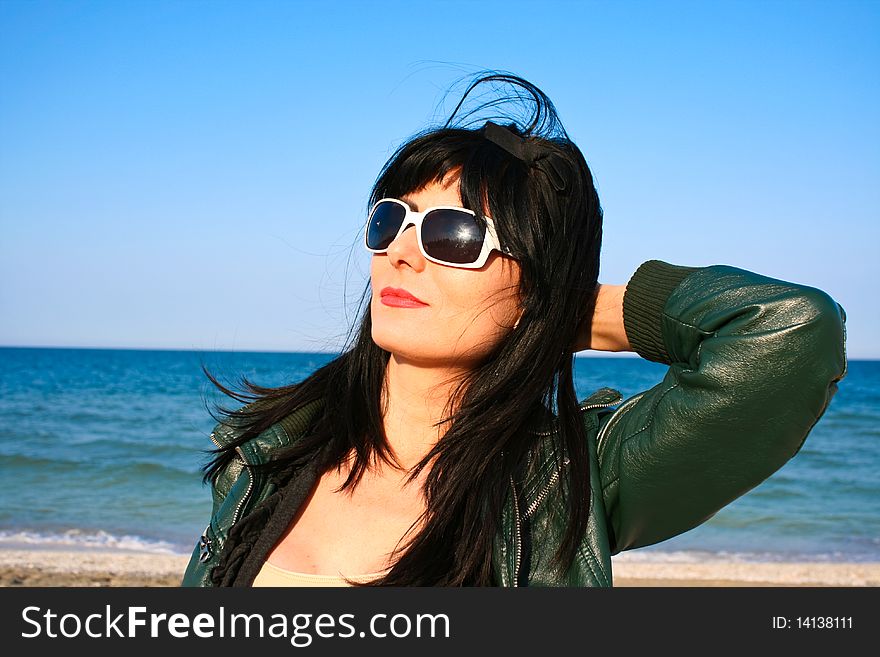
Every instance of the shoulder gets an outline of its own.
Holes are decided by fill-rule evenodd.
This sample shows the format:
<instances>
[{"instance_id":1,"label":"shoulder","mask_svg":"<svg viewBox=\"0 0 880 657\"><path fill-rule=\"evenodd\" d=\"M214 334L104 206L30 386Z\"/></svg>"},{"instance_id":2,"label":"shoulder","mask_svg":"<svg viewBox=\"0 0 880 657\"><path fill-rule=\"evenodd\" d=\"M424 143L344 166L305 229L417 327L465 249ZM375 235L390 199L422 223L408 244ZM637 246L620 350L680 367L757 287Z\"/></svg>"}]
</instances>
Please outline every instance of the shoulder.
<instances>
[{"instance_id":1,"label":"shoulder","mask_svg":"<svg viewBox=\"0 0 880 657\"><path fill-rule=\"evenodd\" d=\"M598 430L604 421L605 418L613 414L623 399L622 393L614 388L607 387L603 387L598 389L581 401L579 405L579 410L584 421L588 427L594 430Z\"/></svg>"},{"instance_id":2,"label":"shoulder","mask_svg":"<svg viewBox=\"0 0 880 657\"><path fill-rule=\"evenodd\" d=\"M246 467L265 464L269 461L276 450L291 446L308 432L323 407L323 402L318 400L298 408L256 435L232 448L245 431L232 419L218 423L211 432L211 440L219 449L234 449L235 453L224 468L218 473L213 482L216 492L223 496L227 493Z\"/></svg>"},{"instance_id":3,"label":"shoulder","mask_svg":"<svg viewBox=\"0 0 880 657\"><path fill-rule=\"evenodd\" d=\"M598 419L602 413L606 413L622 401L623 396L618 390L608 387L602 387L585 397L579 402L578 409L585 422ZM551 436L559 432L559 417L544 407L540 412L533 414L527 426L527 430L536 435L543 436Z\"/></svg>"},{"instance_id":4,"label":"shoulder","mask_svg":"<svg viewBox=\"0 0 880 657\"><path fill-rule=\"evenodd\" d=\"M597 409L603 409L617 405L622 401L623 397L621 392L613 388L607 387L603 387L598 389L581 401L579 407L582 412Z\"/></svg>"}]
</instances>

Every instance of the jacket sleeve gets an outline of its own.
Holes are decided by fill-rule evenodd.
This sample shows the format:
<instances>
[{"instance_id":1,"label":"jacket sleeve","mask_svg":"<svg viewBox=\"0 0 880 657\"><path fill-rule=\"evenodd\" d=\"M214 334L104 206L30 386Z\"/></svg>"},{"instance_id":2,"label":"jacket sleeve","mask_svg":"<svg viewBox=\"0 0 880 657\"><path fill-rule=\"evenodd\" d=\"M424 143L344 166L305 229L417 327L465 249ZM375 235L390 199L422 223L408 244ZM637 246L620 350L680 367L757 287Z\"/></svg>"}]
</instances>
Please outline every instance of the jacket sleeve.
<instances>
[{"instance_id":1,"label":"jacket sleeve","mask_svg":"<svg viewBox=\"0 0 880 657\"><path fill-rule=\"evenodd\" d=\"M844 308L819 289L776 280L730 266L681 267L654 260L642 264L629 281L623 303L625 331L632 347L641 357L670 365L660 384L623 402L616 410L601 417L598 444L600 475L608 522L611 554L660 542L701 524L726 505L758 485L794 456L828 405L846 371Z\"/></svg>"}]
</instances>

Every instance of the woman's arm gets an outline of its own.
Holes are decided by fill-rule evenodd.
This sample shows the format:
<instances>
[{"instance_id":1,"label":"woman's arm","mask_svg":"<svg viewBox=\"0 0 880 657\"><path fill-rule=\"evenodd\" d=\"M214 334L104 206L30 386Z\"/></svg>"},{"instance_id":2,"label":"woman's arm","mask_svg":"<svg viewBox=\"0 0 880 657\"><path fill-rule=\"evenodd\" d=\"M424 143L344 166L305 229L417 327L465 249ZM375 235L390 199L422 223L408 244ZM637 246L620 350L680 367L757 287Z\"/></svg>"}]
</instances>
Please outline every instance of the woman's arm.
<instances>
[{"instance_id":1,"label":"woman's arm","mask_svg":"<svg viewBox=\"0 0 880 657\"><path fill-rule=\"evenodd\" d=\"M580 330L574 351L580 351L588 349L609 352L632 351L624 326L623 317L623 300L627 285L616 285L598 284L597 288L595 305L590 324L585 324Z\"/></svg>"},{"instance_id":2,"label":"woman's arm","mask_svg":"<svg viewBox=\"0 0 880 657\"><path fill-rule=\"evenodd\" d=\"M622 305L625 330L629 342L641 357L670 365L662 382L599 417L598 458L613 553L662 541L697 526L774 473L795 454L828 405L846 371L844 311L822 290L765 277L745 270L722 265L699 268L679 267L655 260L643 263L628 283Z\"/></svg>"}]
</instances>

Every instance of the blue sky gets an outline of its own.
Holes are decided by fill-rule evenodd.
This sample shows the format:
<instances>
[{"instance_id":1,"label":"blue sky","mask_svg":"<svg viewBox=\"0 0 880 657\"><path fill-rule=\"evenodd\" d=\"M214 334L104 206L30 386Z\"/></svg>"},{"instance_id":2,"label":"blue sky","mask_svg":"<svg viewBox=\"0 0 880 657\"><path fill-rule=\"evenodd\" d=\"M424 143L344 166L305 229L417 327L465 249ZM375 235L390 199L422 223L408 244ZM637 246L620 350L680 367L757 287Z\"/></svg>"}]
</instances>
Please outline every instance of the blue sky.
<instances>
[{"instance_id":1,"label":"blue sky","mask_svg":"<svg viewBox=\"0 0 880 657\"><path fill-rule=\"evenodd\" d=\"M401 141L438 118L444 91L461 76L485 68L505 69L526 77L547 92L593 171L605 214L601 282L623 285L642 261L654 258L691 266L727 264L821 288L846 308L849 358L880 358L880 315L875 284L880 280L880 2L267 2L64 2L0 0L0 345L77 346L255 350L331 350L339 347L367 279L368 257L358 243L370 186L384 161Z\"/></svg>"}]
</instances>

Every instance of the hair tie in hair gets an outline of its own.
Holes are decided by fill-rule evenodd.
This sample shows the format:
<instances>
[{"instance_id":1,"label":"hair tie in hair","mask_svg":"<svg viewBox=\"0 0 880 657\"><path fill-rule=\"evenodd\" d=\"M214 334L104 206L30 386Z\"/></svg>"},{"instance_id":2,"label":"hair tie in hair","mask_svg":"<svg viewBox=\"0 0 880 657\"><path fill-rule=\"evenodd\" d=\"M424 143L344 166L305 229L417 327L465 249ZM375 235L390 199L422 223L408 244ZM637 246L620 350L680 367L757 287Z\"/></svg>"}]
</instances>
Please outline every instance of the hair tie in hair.
<instances>
[{"instance_id":1,"label":"hair tie in hair","mask_svg":"<svg viewBox=\"0 0 880 657\"><path fill-rule=\"evenodd\" d=\"M530 166L533 166L544 173L555 190L561 194L567 190L567 164L558 154L543 148L537 144L521 137L509 128L487 121L482 130L484 137Z\"/></svg>"},{"instance_id":2,"label":"hair tie in hair","mask_svg":"<svg viewBox=\"0 0 880 657\"><path fill-rule=\"evenodd\" d=\"M531 164L534 160L534 152L523 138L515 134L512 130L489 121L487 121L482 130L484 137L514 156L527 164Z\"/></svg>"},{"instance_id":3,"label":"hair tie in hair","mask_svg":"<svg viewBox=\"0 0 880 657\"><path fill-rule=\"evenodd\" d=\"M565 193L568 186L567 182L569 173L569 167L565 159L553 151L534 161L533 165L545 174L557 193Z\"/></svg>"}]
</instances>

